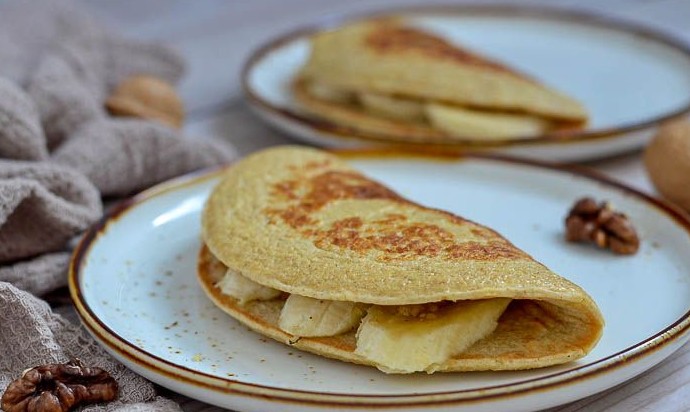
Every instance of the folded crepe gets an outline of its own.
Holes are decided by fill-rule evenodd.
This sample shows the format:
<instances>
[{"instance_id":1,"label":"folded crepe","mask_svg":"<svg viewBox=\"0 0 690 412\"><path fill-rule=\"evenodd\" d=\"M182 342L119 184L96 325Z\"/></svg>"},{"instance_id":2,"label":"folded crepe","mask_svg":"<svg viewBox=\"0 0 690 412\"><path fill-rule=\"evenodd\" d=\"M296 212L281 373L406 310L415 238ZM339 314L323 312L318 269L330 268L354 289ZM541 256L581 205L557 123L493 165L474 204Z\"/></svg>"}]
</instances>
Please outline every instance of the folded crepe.
<instances>
[{"instance_id":1,"label":"folded crepe","mask_svg":"<svg viewBox=\"0 0 690 412\"><path fill-rule=\"evenodd\" d=\"M313 149L294 147L280 147L255 153L231 167L209 197L202 215L202 242L197 273L203 289L217 306L255 331L296 348L345 361L374 366L388 373L524 369L542 367L571 361L587 355L600 338L604 321L594 301L581 288L554 273L491 229L458 216L408 201L392 190L354 170L337 156Z\"/></svg>"},{"instance_id":2,"label":"folded crepe","mask_svg":"<svg viewBox=\"0 0 690 412\"><path fill-rule=\"evenodd\" d=\"M359 22L313 36L310 55L293 86L295 99L308 112L333 122L376 134L418 141L420 135L432 140L439 135L450 140L465 139L505 139L536 136L549 132L580 128L587 122L587 112L579 102L499 63L462 48L428 32L406 25L400 20L385 19Z\"/></svg>"}]
</instances>

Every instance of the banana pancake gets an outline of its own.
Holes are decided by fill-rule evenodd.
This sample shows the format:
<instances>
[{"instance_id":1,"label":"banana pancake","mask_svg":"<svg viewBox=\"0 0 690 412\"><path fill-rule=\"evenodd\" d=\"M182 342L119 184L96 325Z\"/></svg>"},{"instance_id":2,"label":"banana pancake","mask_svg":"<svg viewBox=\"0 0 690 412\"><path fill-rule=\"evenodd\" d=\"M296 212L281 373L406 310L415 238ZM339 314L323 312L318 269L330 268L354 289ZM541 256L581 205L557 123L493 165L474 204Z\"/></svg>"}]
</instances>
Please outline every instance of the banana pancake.
<instances>
[{"instance_id":1,"label":"banana pancake","mask_svg":"<svg viewBox=\"0 0 690 412\"><path fill-rule=\"evenodd\" d=\"M540 84L533 79L502 64L460 47L432 34L416 28L407 26L395 20L374 20L347 25L338 29L317 34L312 39L312 50L306 63L300 73L300 77L353 91L373 92L438 101L465 106L528 112L551 118L572 121L585 121L588 113L578 101L557 91Z\"/></svg>"},{"instance_id":2,"label":"banana pancake","mask_svg":"<svg viewBox=\"0 0 690 412\"><path fill-rule=\"evenodd\" d=\"M233 165L208 198L202 217L203 245L199 255L198 276L205 293L225 312L260 333L297 348L336 359L374 366L387 373L527 369L563 363L585 356L599 340L604 323L596 304L581 288L547 269L493 230L450 213L413 203L381 184L364 176L335 155L313 149L290 146L260 151Z\"/></svg>"},{"instance_id":3,"label":"banana pancake","mask_svg":"<svg viewBox=\"0 0 690 412\"><path fill-rule=\"evenodd\" d=\"M405 24L398 19L381 19L354 23L335 30L318 33L311 38L311 54L293 84L293 95L297 103L309 113L338 124L369 132L410 140L442 138L450 140L473 138L479 140L521 138L541 135L554 130L579 129L585 126L588 116L584 107L576 100L500 63L463 48L431 33Z\"/></svg>"}]
</instances>

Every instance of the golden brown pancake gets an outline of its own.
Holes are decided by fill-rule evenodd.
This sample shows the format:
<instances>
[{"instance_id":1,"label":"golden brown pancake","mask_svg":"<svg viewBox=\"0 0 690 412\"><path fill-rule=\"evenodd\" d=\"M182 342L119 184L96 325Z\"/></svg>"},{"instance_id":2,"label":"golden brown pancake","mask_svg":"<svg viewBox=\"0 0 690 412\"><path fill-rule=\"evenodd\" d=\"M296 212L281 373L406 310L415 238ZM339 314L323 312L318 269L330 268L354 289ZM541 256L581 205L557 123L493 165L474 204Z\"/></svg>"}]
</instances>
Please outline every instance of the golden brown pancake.
<instances>
[{"instance_id":1,"label":"golden brown pancake","mask_svg":"<svg viewBox=\"0 0 690 412\"><path fill-rule=\"evenodd\" d=\"M372 364L354 353L356 343L354 331L331 337L299 338L282 331L277 322L285 297L239 305L237 300L220 292L216 285L228 268L259 284L287 292L318 299L358 302L376 305L405 305L434 302L504 298L515 299L500 318L495 332L439 366L444 371L524 369L558 364L582 357L596 344L602 332L603 320L595 303L581 288L554 273L491 229L444 211L428 208L405 199L387 187L359 173L338 157L318 150L296 147L280 147L253 154L230 168L208 199L202 217L203 248L200 254L198 275L205 292L224 311L260 333L298 348L326 356L357 363Z\"/></svg>"},{"instance_id":2,"label":"golden brown pancake","mask_svg":"<svg viewBox=\"0 0 690 412\"><path fill-rule=\"evenodd\" d=\"M376 20L351 24L336 30L320 33L312 37L312 51L299 77L308 81L315 81L353 91L371 92L438 102L453 105L499 111L532 113L547 118L570 122L583 123L587 121L587 112L579 102L499 63L462 48L430 33L389 20Z\"/></svg>"}]
</instances>

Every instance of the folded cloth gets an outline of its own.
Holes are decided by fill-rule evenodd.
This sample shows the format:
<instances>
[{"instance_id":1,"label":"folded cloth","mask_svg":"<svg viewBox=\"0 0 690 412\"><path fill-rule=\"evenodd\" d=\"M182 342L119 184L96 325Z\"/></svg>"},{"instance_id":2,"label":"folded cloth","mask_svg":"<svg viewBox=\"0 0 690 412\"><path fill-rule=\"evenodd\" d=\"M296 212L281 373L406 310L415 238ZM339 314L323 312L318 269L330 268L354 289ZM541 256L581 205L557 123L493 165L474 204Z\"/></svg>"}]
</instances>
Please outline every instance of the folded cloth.
<instances>
[{"instance_id":1,"label":"folded cloth","mask_svg":"<svg viewBox=\"0 0 690 412\"><path fill-rule=\"evenodd\" d=\"M62 249L71 238L85 229L100 216L102 211L99 193L84 176L74 170L45 162L35 162L0 160L0 264L34 256L41 253L52 252Z\"/></svg>"},{"instance_id":2,"label":"folded cloth","mask_svg":"<svg viewBox=\"0 0 690 412\"><path fill-rule=\"evenodd\" d=\"M46 140L39 116L33 100L19 87L13 82L5 78L0 77L0 123L0 158L8 158L20 160L42 160L48 158L48 153L46 145Z\"/></svg>"},{"instance_id":3,"label":"folded cloth","mask_svg":"<svg viewBox=\"0 0 690 412\"><path fill-rule=\"evenodd\" d=\"M106 119L106 114L99 99L87 86L65 59L57 55L51 55L43 59L33 75L27 87L28 92L35 103L45 132L48 147L51 151L58 146L82 125L97 120Z\"/></svg>"},{"instance_id":4,"label":"folded cloth","mask_svg":"<svg viewBox=\"0 0 690 412\"><path fill-rule=\"evenodd\" d=\"M226 145L214 140L202 141L176 138L177 133L172 129L149 121L126 119L106 119L98 122L91 122L79 129L71 139L59 147L53 154L53 162L65 165L70 165L81 172L91 180L104 196L124 195L197 168L201 165L213 165L220 164L234 156L234 152Z\"/></svg>"},{"instance_id":5,"label":"folded cloth","mask_svg":"<svg viewBox=\"0 0 690 412\"><path fill-rule=\"evenodd\" d=\"M21 289L32 294L40 296L65 285L65 275L67 271L71 254L68 252L56 252L43 254L35 258L8 265L0 266L0 282L8 282Z\"/></svg>"},{"instance_id":6,"label":"folded cloth","mask_svg":"<svg viewBox=\"0 0 690 412\"><path fill-rule=\"evenodd\" d=\"M176 403L156 396L154 386L109 357L81 327L56 313L38 297L65 285L70 248L74 238L102 216L102 198L129 194L182 173L227 162L236 156L234 150L227 142L210 139L189 139L177 130L144 120L113 118L104 110L104 102L115 86L131 75L151 75L175 84L184 72L183 60L163 45L128 40L108 31L71 3L59 0L17 0L0 3L0 177L0 349L0 394L24 369L47 363L63 362L77 356L88 366L98 366L110 372L119 383L121 390L118 400L109 404L89 406L83 410L103 411L120 410L157 411L180 410Z\"/></svg>"}]
</instances>

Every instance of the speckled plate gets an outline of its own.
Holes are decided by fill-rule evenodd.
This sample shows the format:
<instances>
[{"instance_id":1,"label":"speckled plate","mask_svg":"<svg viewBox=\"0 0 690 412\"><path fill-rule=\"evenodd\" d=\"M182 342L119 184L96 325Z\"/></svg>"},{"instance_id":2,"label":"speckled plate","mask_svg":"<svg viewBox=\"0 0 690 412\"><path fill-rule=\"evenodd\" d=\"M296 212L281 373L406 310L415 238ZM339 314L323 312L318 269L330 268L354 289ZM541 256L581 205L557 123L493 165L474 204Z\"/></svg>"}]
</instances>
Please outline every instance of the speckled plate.
<instances>
[{"instance_id":1,"label":"speckled plate","mask_svg":"<svg viewBox=\"0 0 690 412\"><path fill-rule=\"evenodd\" d=\"M70 291L87 330L112 354L135 371L157 383L194 398L236 410L249 411L359 410L364 409L510 411L535 410L572 401L619 384L658 363L687 341L690 318L690 222L668 206L616 184L563 169L492 157L438 158L343 153L354 166L406 196L425 205L445 209L490 226L560 274L582 286L600 306L607 323L602 340L586 358L562 366L526 371L390 376L369 367L358 366L314 356L267 339L246 329L214 306L203 293L195 278L196 257L199 246L200 211L220 172L212 172L169 182L129 199L88 232L76 250L70 269ZM644 242L638 255L623 258L587 245L569 244L563 240L563 217L575 199L583 195L610 200L619 209L627 213L638 228Z\"/></svg>"},{"instance_id":2,"label":"speckled plate","mask_svg":"<svg viewBox=\"0 0 690 412\"><path fill-rule=\"evenodd\" d=\"M568 134L532 136L507 140L466 139L458 141L441 140L432 137L416 143L393 137L362 132L307 115L293 99L290 86L309 54L309 35L347 22L352 16L328 19L277 37L256 50L247 61L242 74L243 90L249 104L268 123L298 139L327 147L356 148L396 144L434 147L447 150L486 150L542 160L578 161L604 157L640 148L646 144L660 122L688 114L690 110L690 48L682 42L646 27L589 13L540 6L476 5L421 6L416 8L389 10L375 15L393 15L502 62L580 100L589 109L591 120L586 129Z\"/></svg>"}]
</instances>

